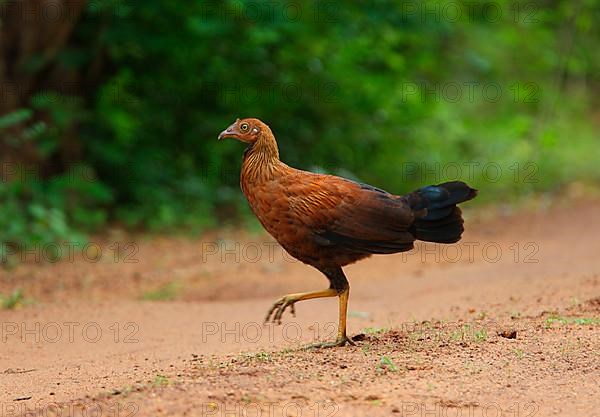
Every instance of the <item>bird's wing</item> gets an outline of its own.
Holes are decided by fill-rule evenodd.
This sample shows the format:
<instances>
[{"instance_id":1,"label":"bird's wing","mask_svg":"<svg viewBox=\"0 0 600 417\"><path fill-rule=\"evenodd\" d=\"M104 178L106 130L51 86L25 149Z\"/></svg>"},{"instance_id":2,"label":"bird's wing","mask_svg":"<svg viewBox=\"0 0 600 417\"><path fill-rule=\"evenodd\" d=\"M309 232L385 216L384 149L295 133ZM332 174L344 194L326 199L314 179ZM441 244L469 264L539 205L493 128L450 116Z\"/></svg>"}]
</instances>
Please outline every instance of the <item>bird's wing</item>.
<instances>
[{"instance_id":1,"label":"bird's wing","mask_svg":"<svg viewBox=\"0 0 600 417\"><path fill-rule=\"evenodd\" d=\"M322 246L333 246L353 252L368 253L392 253L412 248L415 237L408 231L414 220L414 215L406 200L371 186L328 175L307 174L299 171L297 175L288 178L290 181L285 188L289 204L289 209L302 224L311 230L315 242Z\"/></svg>"}]
</instances>

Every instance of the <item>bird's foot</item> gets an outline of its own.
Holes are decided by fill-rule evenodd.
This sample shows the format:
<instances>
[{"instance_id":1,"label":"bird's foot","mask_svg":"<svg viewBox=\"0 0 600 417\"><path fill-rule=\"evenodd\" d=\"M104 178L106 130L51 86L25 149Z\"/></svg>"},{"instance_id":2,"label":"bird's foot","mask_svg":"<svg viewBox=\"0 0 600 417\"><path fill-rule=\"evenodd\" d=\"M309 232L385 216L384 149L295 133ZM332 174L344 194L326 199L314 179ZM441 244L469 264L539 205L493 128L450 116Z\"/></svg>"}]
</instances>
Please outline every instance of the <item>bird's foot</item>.
<instances>
[{"instance_id":1,"label":"bird's foot","mask_svg":"<svg viewBox=\"0 0 600 417\"><path fill-rule=\"evenodd\" d=\"M289 307L293 316L295 316L294 304L297 302L310 299L330 297L338 296L338 293L335 289L329 288L325 290L309 292L290 294L284 296L275 302L269 310L265 319L265 324L270 321L274 323L281 324L281 319L285 310Z\"/></svg>"},{"instance_id":2,"label":"bird's foot","mask_svg":"<svg viewBox=\"0 0 600 417\"><path fill-rule=\"evenodd\" d=\"M347 344L354 346L357 344L350 338L346 336L342 336L337 338L335 342L325 342L315 343L311 344L306 347L307 349L324 348L328 348L341 347Z\"/></svg>"},{"instance_id":3,"label":"bird's foot","mask_svg":"<svg viewBox=\"0 0 600 417\"><path fill-rule=\"evenodd\" d=\"M278 300L272 305L267 314L264 321L265 324L269 322L281 324L281 318L285 310L289 307L293 316L295 317L295 311L294 304L299 301L296 297L284 296Z\"/></svg>"}]
</instances>

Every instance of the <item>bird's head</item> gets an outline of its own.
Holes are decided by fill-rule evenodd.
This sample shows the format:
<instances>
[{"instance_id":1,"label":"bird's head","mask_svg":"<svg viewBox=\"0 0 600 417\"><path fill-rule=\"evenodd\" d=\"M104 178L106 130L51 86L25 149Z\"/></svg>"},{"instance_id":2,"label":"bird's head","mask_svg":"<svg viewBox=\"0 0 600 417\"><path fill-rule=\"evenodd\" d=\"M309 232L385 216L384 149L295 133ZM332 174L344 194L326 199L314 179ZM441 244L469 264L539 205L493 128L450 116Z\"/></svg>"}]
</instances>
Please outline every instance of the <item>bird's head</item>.
<instances>
[{"instance_id":1,"label":"bird's head","mask_svg":"<svg viewBox=\"0 0 600 417\"><path fill-rule=\"evenodd\" d=\"M252 118L246 118L244 119L238 119L226 129L219 134L218 139L220 140L226 138L233 138L246 143L253 144L259 140L264 135L272 135L270 128L264 123L258 119Z\"/></svg>"}]
</instances>

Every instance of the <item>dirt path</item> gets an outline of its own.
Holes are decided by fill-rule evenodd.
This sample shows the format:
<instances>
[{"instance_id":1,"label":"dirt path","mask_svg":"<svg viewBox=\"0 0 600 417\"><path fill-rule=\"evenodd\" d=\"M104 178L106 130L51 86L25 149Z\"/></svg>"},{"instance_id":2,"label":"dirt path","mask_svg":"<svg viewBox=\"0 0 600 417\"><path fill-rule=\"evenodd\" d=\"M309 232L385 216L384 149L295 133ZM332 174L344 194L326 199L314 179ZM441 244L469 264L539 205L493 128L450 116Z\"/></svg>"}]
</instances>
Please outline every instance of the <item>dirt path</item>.
<instances>
[{"instance_id":1,"label":"dirt path","mask_svg":"<svg viewBox=\"0 0 600 417\"><path fill-rule=\"evenodd\" d=\"M334 350L305 350L300 347L315 340L333 339L337 323L336 300L316 300L297 305L297 317L285 316L283 326L262 326L262 318L273 300L286 292L319 289L327 283L318 273L287 258L263 236L212 236L203 240L170 239L138 240L133 249L125 247L128 240L116 235L102 241L103 258L93 262L81 258L43 267L27 262L1 274L0 294L19 286L34 303L15 310L1 310L0 391L0 417L36 411L45 415L90 415L92 411L115 416L176 415L254 416L439 415L497 416L600 415L600 203L584 203L537 212L468 221L468 230L462 243L456 247L419 246L415 253L373 258L347 268L351 286L349 332L360 337L357 346ZM117 242L122 246L118 252L108 249Z\"/></svg>"}]
</instances>

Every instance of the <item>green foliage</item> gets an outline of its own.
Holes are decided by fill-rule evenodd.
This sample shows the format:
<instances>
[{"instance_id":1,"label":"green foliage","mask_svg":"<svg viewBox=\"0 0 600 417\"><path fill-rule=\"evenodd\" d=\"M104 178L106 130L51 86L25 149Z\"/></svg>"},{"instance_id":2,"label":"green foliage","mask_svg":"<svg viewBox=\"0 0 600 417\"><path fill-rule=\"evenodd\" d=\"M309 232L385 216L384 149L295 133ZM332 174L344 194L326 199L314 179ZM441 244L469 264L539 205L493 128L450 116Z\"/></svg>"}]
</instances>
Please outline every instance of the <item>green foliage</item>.
<instances>
[{"instance_id":1,"label":"green foliage","mask_svg":"<svg viewBox=\"0 0 600 417\"><path fill-rule=\"evenodd\" d=\"M14 250L42 243L47 243L70 238L70 231L66 224L64 212L45 203L43 186L33 171L21 164L3 164L2 178L11 176L0 183L0 262L4 263L8 258L8 254ZM5 134L9 145L17 147L22 142L41 137L46 131L46 127L41 121L25 127L16 135L10 129L20 124L29 123L33 113L31 109L21 109L10 113L0 118L0 132Z\"/></svg>"},{"instance_id":2,"label":"green foliage","mask_svg":"<svg viewBox=\"0 0 600 417\"><path fill-rule=\"evenodd\" d=\"M41 136L46 130L46 124L41 121L30 123L34 112L30 109L19 109L0 117L0 133L5 137L4 139L9 146L17 147L22 142L29 141ZM17 134L13 133L10 128L21 127Z\"/></svg>"},{"instance_id":3,"label":"green foliage","mask_svg":"<svg viewBox=\"0 0 600 417\"><path fill-rule=\"evenodd\" d=\"M592 105L556 107L557 99L576 103L585 98L556 84L556 78L567 72L577 86L596 64L590 39L596 37L586 22L594 17L586 7L575 17L567 6L545 7L540 4L492 3L503 10L498 20L486 15L486 4L463 9L463 18L454 23L441 12L448 2L434 1L422 6L439 12L430 17L421 10L409 13L406 4L382 1L336 7L332 4L307 1L293 3L297 14L291 15L289 4L230 1L180 5L152 3L148 9L120 9L116 25L107 32L108 48L119 69L100 90L95 131L103 134L89 139L95 165L128 206L123 212L128 224L144 224L154 229L211 225L216 212L229 214L217 220L240 218L238 180L241 149L238 143L217 143L214 136L236 117L255 116L265 119L276 132L285 161L301 168L327 171L370 182L403 193L425 183L459 178L483 188L482 200L524 195L579 178L598 180L598 175L586 166L576 168L570 161L596 158L593 128L587 116ZM564 158L565 134L577 126L576 148ZM572 51L554 44L575 35L583 41ZM464 162L477 169L470 173L464 164L459 173L446 167ZM462 98L453 101L451 83L459 85ZM519 41L524 35L531 40L524 45ZM577 19L563 24L562 17ZM501 98L492 97L497 88ZM435 171L431 179L424 172Z\"/></svg>"},{"instance_id":4,"label":"green foliage","mask_svg":"<svg viewBox=\"0 0 600 417\"><path fill-rule=\"evenodd\" d=\"M480 201L501 201L555 188L574 180L599 181L597 123L593 118L600 71L597 1L540 3L498 2L465 3L434 0L423 2L373 1L339 5L328 1L258 2L243 0L189 2L148 0L141 8L116 0L90 2L72 41L57 55L62 66L83 69L100 57L107 62L93 89L78 97L47 91L35 92L28 107L0 117L0 132L11 133L5 142L17 147L31 142L50 171L36 180L0 184L0 241L21 245L72 238L75 231L96 231L109 220L154 231L197 231L228 222L246 223L251 216L238 188L242 144L216 141L217 134L237 117L258 117L269 123L278 137L283 160L293 166L345 175L400 193L431 183L462 178L482 190ZM86 175L70 175L71 166L57 164L66 139L74 137L81 151L75 167ZM462 15L454 19L457 5ZM498 16L489 13L500 8Z\"/></svg>"},{"instance_id":5,"label":"green foliage","mask_svg":"<svg viewBox=\"0 0 600 417\"><path fill-rule=\"evenodd\" d=\"M112 201L112 193L108 186L99 181L92 167L84 163L70 165L63 171L45 179L42 172L44 167L35 161L3 162L0 186L0 263L5 263L11 253L26 248L43 248L47 245L56 242L82 243L86 240L82 232L94 231L107 221L106 205ZM65 133L74 123L84 120L81 99L62 96L52 93L39 93L31 97L31 108L17 110L0 118L0 133L5 135L6 143L18 150L32 142L39 159L54 157ZM34 111L48 112L49 123L41 121L31 122ZM23 127L19 130L13 130L19 125Z\"/></svg>"}]
</instances>

